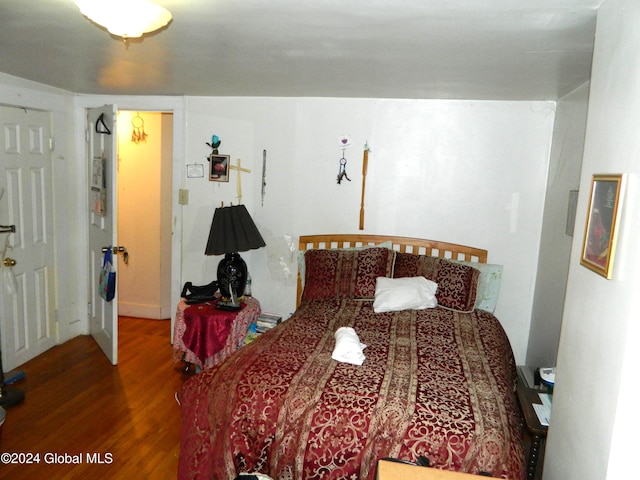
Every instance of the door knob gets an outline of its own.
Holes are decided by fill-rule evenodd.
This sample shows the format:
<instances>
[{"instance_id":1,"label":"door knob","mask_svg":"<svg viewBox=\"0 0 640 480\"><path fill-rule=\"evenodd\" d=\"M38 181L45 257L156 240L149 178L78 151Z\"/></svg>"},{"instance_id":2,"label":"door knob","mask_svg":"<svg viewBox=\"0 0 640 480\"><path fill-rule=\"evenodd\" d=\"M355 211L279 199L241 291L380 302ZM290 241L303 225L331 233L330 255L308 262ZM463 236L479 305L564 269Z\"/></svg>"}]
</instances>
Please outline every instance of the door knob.
<instances>
[{"instance_id":1,"label":"door knob","mask_svg":"<svg viewBox=\"0 0 640 480\"><path fill-rule=\"evenodd\" d=\"M124 246L118 246L114 247L111 247L113 254L116 255L120 252L122 254L124 263L128 264L129 257L129 253L128 252ZM103 253L106 253L109 249L109 247L104 247L101 249Z\"/></svg>"},{"instance_id":2,"label":"door knob","mask_svg":"<svg viewBox=\"0 0 640 480\"><path fill-rule=\"evenodd\" d=\"M15 259L9 258L8 257L4 259L3 264L6 267L11 267L15 266L17 262L16 261Z\"/></svg>"}]
</instances>

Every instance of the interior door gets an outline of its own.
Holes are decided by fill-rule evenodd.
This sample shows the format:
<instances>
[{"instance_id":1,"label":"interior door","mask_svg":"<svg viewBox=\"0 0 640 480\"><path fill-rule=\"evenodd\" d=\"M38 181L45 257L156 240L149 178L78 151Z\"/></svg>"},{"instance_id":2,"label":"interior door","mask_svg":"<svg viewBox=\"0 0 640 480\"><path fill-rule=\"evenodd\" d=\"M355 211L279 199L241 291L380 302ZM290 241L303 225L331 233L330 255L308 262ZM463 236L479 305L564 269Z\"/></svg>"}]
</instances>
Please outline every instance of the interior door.
<instances>
[{"instance_id":1,"label":"interior door","mask_svg":"<svg viewBox=\"0 0 640 480\"><path fill-rule=\"evenodd\" d=\"M57 341L55 322L55 287L53 221L52 162L50 135L50 114L47 112L0 106L0 225L15 225L15 233L0 233L0 334L2 341L3 366L6 371L20 365L54 346Z\"/></svg>"},{"instance_id":2,"label":"interior door","mask_svg":"<svg viewBox=\"0 0 640 480\"><path fill-rule=\"evenodd\" d=\"M118 359L118 316L117 293L112 301L107 302L99 294L99 278L103 262L104 249L117 247L117 161L116 108L113 104L87 110L87 126L89 180L89 238L90 272L90 332L112 364L116 366ZM117 255L113 254L113 263L117 270Z\"/></svg>"}]
</instances>

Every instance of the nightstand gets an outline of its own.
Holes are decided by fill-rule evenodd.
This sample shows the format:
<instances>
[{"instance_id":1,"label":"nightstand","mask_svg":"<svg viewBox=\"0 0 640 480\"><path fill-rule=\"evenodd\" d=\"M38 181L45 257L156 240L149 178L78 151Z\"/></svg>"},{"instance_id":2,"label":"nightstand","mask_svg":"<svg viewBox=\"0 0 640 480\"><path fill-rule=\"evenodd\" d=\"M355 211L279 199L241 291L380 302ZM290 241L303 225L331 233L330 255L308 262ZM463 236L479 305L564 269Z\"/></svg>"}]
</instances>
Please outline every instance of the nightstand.
<instances>
[{"instance_id":1,"label":"nightstand","mask_svg":"<svg viewBox=\"0 0 640 480\"><path fill-rule=\"evenodd\" d=\"M231 354L246 344L247 335L251 324L256 323L261 312L260 303L253 297L244 297L241 301L241 309L237 311L229 311L216 308L217 300L201 304L187 305L185 300L181 299L177 309L174 333L174 359L184 361L187 365L187 371L192 363L196 367L196 371L209 368L222 362Z\"/></svg>"},{"instance_id":2,"label":"nightstand","mask_svg":"<svg viewBox=\"0 0 640 480\"><path fill-rule=\"evenodd\" d=\"M532 404L543 404L538 394L547 392L543 390L532 389L526 386L518 379L517 386L517 394L524 422L524 426L531 437L531 444L529 449L527 465L527 479L534 480L540 453L541 446L547 435L548 427L541 424Z\"/></svg>"}]
</instances>

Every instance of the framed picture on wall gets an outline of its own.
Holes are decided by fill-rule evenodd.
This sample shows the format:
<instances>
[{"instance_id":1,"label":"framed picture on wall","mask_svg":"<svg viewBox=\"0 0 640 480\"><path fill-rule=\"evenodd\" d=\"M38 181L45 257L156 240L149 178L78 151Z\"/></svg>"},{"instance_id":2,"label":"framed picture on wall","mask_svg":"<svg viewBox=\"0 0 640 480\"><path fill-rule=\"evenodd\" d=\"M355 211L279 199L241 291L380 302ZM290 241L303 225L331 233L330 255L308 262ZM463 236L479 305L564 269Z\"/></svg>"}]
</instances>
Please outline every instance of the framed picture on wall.
<instances>
[{"instance_id":1,"label":"framed picture on wall","mask_svg":"<svg viewBox=\"0 0 640 480\"><path fill-rule=\"evenodd\" d=\"M581 264L608 279L612 278L612 271L616 244L616 240L624 186L624 174L598 174L593 176L592 180L581 257Z\"/></svg>"},{"instance_id":2,"label":"framed picture on wall","mask_svg":"<svg viewBox=\"0 0 640 480\"><path fill-rule=\"evenodd\" d=\"M229 178L229 155L212 154L208 157L209 163L209 181L228 182Z\"/></svg>"},{"instance_id":3,"label":"framed picture on wall","mask_svg":"<svg viewBox=\"0 0 640 480\"><path fill-rule=\"evenodd\" d=\"M204 178L204 168L203 164L187 164L187 178Z\"/></svg>"}]
</instances>

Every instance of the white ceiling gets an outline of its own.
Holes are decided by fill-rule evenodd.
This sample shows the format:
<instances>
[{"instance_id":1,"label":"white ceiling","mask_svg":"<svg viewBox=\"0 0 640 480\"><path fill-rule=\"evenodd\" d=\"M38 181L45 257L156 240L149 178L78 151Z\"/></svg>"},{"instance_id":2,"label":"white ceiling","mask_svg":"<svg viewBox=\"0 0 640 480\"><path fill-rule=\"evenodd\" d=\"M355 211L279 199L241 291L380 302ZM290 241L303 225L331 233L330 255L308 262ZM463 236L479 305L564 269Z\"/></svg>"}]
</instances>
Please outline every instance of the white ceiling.
<instances>
[{"instance_id":1,"label":"white ceiling","mask_svg":"<svg viewBox=\"0 0 640 480\"><path fill-rule=\"evenodd\" d=\"M411 98L441 98L539 100L558 99L590 78L597 8L604 0L156 0L173 13L173 21L166 29L126 46L82 16L72 0L0 0L0 71L77 93L162 95Z\"/></svg>"}]
</instances>

